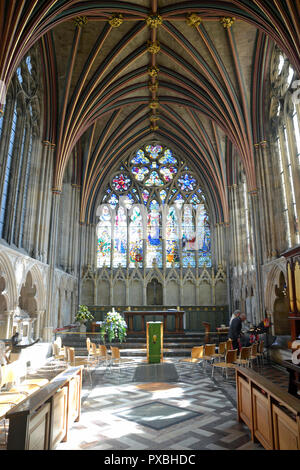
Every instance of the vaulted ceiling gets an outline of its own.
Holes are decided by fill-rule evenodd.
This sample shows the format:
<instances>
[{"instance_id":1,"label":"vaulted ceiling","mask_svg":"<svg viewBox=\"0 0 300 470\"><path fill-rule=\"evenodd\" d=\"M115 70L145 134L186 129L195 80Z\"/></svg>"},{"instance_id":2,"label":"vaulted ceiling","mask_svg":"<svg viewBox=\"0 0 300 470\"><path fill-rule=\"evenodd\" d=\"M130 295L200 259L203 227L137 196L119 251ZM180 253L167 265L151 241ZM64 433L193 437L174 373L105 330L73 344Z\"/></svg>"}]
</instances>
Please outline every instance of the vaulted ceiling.
<instances>
[{"instance_id":1,"label":"vaulted ceiling","mask_svg":"<svg viewBox=\"0 0 300 470\"><path fill-rule=\"evenodd\" d=\"M216 220L225 222L229 219L227 189L235 180L237 157L242 161L250 191L256 189L255 160L254 145L265 139L263 90L268 91L265 87L271 50L275 41L286 54L299 74L300 69L299 56L299 1L288 0L220 1L183 2L168 0L137 0L131 3L122 1L109 2L87 1L26 1L0 0L0 35L2 46L0 52L0 79L8 84L23 55L38 41L41 47L44 71L45 111L44 139L55 146L54 190L61 190L66 165L73 151L81 163L77 178L81 188L81 221L92 220L102 183L110 171L123 156L147 140L160 140L187 157L198 171L213 207Z\"/></svg>"}]
</instances>

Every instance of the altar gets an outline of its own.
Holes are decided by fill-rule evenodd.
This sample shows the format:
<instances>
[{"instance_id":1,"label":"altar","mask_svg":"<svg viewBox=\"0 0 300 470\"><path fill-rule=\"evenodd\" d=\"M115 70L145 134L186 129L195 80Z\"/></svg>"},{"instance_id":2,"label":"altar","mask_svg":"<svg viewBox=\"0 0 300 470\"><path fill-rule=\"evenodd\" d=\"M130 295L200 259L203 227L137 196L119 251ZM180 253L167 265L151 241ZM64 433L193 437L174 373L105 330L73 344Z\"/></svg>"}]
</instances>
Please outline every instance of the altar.
<instances>
[{"instance_id":1,"label":"altar","mask_svg":"<svg viewBox=\"0 0 300 470\"><path fill-rule=\"evenodd\" d=\"M122 312L126 321L128 328L127 334L137 334L146 333L145 316L163 316L163 328L164 334L180 334L184 335L184 321L185 311L179 310L165 310L157 311L159 310L139 311L130 311L126 310ZM167 316L175 316L175 330L167 330ZM134 316L141 316L141 330L138 331L134 330L133 322Z\"/></svg>"}]
</instances>

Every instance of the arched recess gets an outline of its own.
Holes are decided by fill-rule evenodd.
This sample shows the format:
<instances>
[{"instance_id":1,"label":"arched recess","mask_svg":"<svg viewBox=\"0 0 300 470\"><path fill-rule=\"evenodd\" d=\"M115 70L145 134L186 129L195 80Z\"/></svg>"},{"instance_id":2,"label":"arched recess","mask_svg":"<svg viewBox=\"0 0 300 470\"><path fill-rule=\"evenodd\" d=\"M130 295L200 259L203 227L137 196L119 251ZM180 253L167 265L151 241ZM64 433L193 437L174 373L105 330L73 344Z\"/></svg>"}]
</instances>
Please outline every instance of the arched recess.
<instances>
[{"instance_id":1,"label":"arched recess","mask_svg":"<svg viewBox=\"0 0 300 470\"><path fill-rule=\"evenodd\" d=\"M273 312L274 326L274 335L290 335L291 327L289 317L290 306L289 301L289 297L288 292L286 288L286 280L284 275L281 270L279 277L279 281L274 290L275 292L276 298L274 302Z\"/></svg>"},{"instance_id":2,"label":"arched recess","mask_svg":"<svg viewBox=\"0 0 300 470\"><path fill-rule=\"evenodd\" d=\"M162 285L157 278L153 277L147 286L147 305L163 305L163 287Z\"/></svg>"},{"instance_id":3,"label":"arched recess","mask_svg":"<svg viewBox=\"0 0 300 470\"><path fill-rule=\"evenodd\" d=\"M14 311L17 306L17 299L18 301L16 282L13 268L9 259L3 252L0 252L0 277L4 278L5 284L5 288L2 292L2 296L5 297L6 303L6 307L8 311Z\"/></svg>"},{"instance_id":4,"label":"arched recess","mask_svg":"<svg viewBox=\"0 0 300 470\"><path fill-rule=\"evenodd\" d=\"M24 311L30 316L34 316L38 310L37 293L37 289L30 271L28 271L26 277L25 281L22 286L20 291L19 302L19 307Z\"/></svg>"},{"instance_id":5,"label":"arched recess","mask_svg":"<svg viewBox=\"0 0 300 470\"><path fill-rule=\"evenodd\" d=\"M274 265L268 274L267 277L264 292L265 290L265 296L264 303L266 312L272 316L271 321L274 324L274 318L273 314L274 310L274 304L277 297L275 291L275 287L280 285L280 276L282 272L285 279L287 275L286 270L285 259L283 262L279 264Z\"/></svg>"}]
</instances>

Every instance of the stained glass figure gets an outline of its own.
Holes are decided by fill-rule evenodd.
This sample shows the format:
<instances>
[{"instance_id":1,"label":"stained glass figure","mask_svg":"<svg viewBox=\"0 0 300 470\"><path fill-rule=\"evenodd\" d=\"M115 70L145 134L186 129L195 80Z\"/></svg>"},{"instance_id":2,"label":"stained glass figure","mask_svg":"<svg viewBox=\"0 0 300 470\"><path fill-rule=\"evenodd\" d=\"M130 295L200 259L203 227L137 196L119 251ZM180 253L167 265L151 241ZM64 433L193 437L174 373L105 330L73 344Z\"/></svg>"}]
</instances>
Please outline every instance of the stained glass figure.
<instances>
[{"instance_id":1,"label":"stained glass figure","mask_svg":"<svg viewBox=\"0 0 300 470\"><path fill-rule=\"evenodd\" d=\"M198 207L197 214L197 245L199 256L199 267L202 267L206 262L206 266L209 267L211 266L211 249L210 230L210 226L208 216L204 204L202 204Z\"/></svg>"},{"instance_id":2,"label":"stained glass figure","mask_svg":"<svg viewBox=\"0 0 300 470\"><path fill-rule=\"evenodd\" d=\"M173 267L171 266L179 267L179 241L178 226L178 222L176 212L174 207L171 207L167 215L166 220L166 267Z\"/></svg>"},{"instance_id":3,"label":"stained glass figure","mask_svg":"<svg viewBox=\"0 0 300 470\"><path fill-rule=\"evenodd\" d=\"M149 192L147 190L143 190L142 193L142 197L145 205L147 205L149 198Z\"/></svg>"},{"instance_id":4,"label":"stained glass figure","mask_svg":"<svg viewBox=\"0 0 300 470\"><path fill-rule=\"evenodd\" d=\"M114 240L113 267L118 267L120 263L122 267L126 267L127 255L126 257L127 251L127 218L126 211L123 207L119 207L118 211L117 211L114 229Z\"/></svg>"},{"instance_id":5,"label":"stained glass figure","mask_svg":"<svg viewBox=\"0 0 300 470\"><path fill-rule=\"evenodd\" d=\"M111 245L111 216L108 206L103 206L102 213L100 217L100 222L97 227L97 267L103 267L105 263L106 267L110 267Z\"/></svg>"},{"instance_id":6,"label":"stained glass figure","mask_svg":"<svg viewBox=\"0 0 300 470\"><path fill-rule=\"evenodd\" d=\"M159 205L157 201L153 200L150 205L150 212L148 216L147 237L147 259L146 266L151 268L153 265L153 261L156 260L157 266L162 268L162 251L161 228L161 215L159 209Z\"/></svg>"},{"instance_id":7,"label":"stained glass figure","mask_svg":"<svg viewBox=\"0 0 300 470\"><path fill-rule=\"evenodd\" d=\"M120 174L114 177L112 181L112 186L115 190L120 192L124 192L128 190L131 184L131 182L130 178L126 175L122 173L120 173Z\"/></svg>"},{"instance_id":8,"label":"stained glass figure","mask_svg":"<svg viewBox=\"0 0 300 470\"><path fill-rule=\"evenodd\" d=\"M143 234L142 217L140 211L138 207L134 207L132 214L130 218L129 239L129 257L130 255L129 267L134 267L137 265L142 268L143 260Z\"/></svg>"},{"instance_id":9,"label":"stained glass figure","mask_svg":"<svg viewBox=\"0 0 300 470\"><path fill-rule=\"evenodd\" d=\"M160 198L162 203L164 204L165 200L166 200L167 194L166 190L161 190L160 193Z\"/></svg>"},{"instance_id":10,"label":"stained glass figure","mask_svg":"<svg viewBox=\"0 0 300 470\"><path fill-rule=\"evenodd\" d=\"M194 219L192 210L189 206L185 206L183 212L183 231L182 248L182 252L183 256L182 263L183 267L188 267L189 264L191 268L196 266L195 254L196 244L196 237Z\"/></svg>"}]
</instances>

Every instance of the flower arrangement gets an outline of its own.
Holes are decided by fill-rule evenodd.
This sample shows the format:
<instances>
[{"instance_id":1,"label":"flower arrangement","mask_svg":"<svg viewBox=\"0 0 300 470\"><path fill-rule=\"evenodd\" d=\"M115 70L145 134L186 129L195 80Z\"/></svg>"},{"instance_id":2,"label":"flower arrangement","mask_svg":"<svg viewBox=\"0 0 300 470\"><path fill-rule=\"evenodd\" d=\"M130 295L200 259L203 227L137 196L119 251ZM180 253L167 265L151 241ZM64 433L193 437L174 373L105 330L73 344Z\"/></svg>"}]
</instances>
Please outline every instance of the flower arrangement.
<instances>
[{"instance_id":1,"label":"flower arrangement","mask_svg":"<svg viewBox=\"0 0 300 470\"><path fill-rule=\"evenodd\" d=\"M79 309L76 315L75 320L76 322L85 323L86 321L90 321L94 319L94 317L90 312L88 309L88 307L84 305L79 305Z\"/></svg>"},{"instance_id":2,"label":"flower arrangement","mask_svg":"<svg viewBox=\"0 0 300 470\"><path fill-rule=\"evenodd\" d=\"M124 341L127 334L126 329L127 329L127 325L122 316L113 308L112 311L107 313L103 323L104 324L105 330L108 336L108 340L110 343L113 339L117 338L120 342L120 343Z\"/></svg>"}]
</instances>

